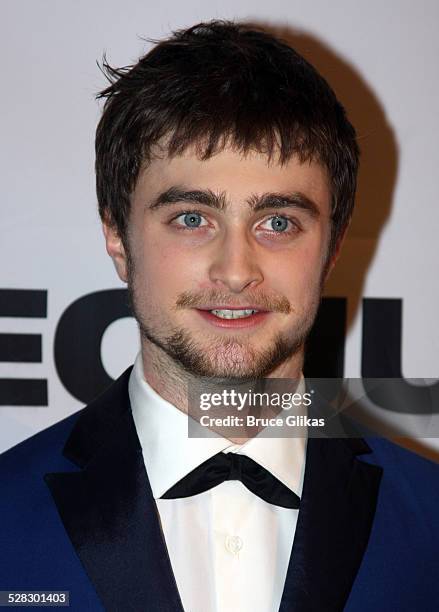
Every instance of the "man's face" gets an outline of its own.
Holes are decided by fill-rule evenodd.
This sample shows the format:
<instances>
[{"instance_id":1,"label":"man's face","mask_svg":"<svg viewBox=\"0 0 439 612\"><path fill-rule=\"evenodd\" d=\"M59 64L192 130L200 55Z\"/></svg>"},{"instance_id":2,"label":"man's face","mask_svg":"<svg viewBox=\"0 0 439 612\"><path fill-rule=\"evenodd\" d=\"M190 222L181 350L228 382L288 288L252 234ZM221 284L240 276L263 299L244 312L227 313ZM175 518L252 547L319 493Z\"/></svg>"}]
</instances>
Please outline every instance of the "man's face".
<instances>
[{"instance_id":1,"label":"man's face","mask_svg":"<svg viewBox=\"0 0 439 612\"><path fill-rule=\"evenodd\" d=\"M107 248L122 279L128 281L141 331L143 356L147 359L157 353L197 376L231 377L245 379L275 375L288 364L302 362L304 341L316 314L327 267L327 255L330 236L330 187L326 170L316 162L300 163L296 157L282 166L257 152L243 157L239 152L226 150L202 162L192 150L178 157L156 159L141 173L132 197L132 205L128 228L129 263L120 240L113 229L106 227Z\"/></svg>"}]
</instances>

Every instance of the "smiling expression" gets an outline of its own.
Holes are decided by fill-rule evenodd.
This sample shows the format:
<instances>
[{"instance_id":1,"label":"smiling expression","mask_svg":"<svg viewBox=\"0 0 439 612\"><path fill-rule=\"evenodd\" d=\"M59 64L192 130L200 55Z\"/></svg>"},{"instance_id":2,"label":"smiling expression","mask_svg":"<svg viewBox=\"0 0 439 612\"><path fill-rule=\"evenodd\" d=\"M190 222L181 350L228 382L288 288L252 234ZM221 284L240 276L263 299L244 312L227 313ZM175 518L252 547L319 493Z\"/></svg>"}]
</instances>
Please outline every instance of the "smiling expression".
<instances>
[{"instance_id":1,"label":"smiling expression","mask_svg":"<svg viewBox=\"0 0 439 612\"><path fill-rule=\"evenodd\" d=\"M334 261L327 258L331 228L331 195L329 179L325 168L316 162L300 162L295 156L282 165L255 151L246 156L228 148L206 160L200 160L193 149L180 156L156 158L141 172L133 194L127 235L128 255L115 229L104 225L108 251L114 261L120 277L129 284L136 317L141 328L143 361L158 359L199 376L246 378L287 375L296 376L302 367L304 342L312 324L319 304L323 282Z\"/></svg>"}]
</instances>

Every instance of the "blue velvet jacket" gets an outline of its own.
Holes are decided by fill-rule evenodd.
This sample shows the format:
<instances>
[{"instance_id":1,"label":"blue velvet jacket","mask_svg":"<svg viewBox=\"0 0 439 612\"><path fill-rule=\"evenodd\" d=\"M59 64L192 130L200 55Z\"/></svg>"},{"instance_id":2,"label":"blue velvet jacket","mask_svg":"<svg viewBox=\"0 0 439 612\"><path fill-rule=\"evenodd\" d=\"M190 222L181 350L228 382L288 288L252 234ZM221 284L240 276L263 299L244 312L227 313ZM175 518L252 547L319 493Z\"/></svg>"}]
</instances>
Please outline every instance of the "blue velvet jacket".
<instances>
[{"instance_id":1,"label":"blue velvet jacket","mask_svg":"<svg viewBox=\"0 0 439 612\"><path fill-rule=\"evenodd\" d=\"M100 397L84 409L0 455L0 590L61 590L70 592L70 609L81 612L105 610L123 612L179 612L183 610L144 465L140 446L132 418L128 394L129 369ZM437 612L439 608L439 466L382 439L312 439L308 441L304 485L295 537L279 612L394 612Z\"/></svg>"}]
</instances>

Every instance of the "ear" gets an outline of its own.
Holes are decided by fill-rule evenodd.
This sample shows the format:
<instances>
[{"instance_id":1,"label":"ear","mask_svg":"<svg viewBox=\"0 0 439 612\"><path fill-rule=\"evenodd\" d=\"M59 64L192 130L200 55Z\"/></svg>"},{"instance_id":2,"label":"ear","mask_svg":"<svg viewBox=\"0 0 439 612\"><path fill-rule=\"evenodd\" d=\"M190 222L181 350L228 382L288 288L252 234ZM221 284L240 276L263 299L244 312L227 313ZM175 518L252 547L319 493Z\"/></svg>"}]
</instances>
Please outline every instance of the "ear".
<instances>
[{"instance_id":1,"label":"ear","mask_svg":"<svg viewBox=\"0 0 439 612\"><path fill-rule=\"evenodd\" d=\"M124 282L128 282L128 272L127 257L123 243L119 233L114 223L112 223L107 219L105 219L102 224L104 236L105 236L106 248L107 252L112 259L119 277Z\"/></svg>"}]
</instances>

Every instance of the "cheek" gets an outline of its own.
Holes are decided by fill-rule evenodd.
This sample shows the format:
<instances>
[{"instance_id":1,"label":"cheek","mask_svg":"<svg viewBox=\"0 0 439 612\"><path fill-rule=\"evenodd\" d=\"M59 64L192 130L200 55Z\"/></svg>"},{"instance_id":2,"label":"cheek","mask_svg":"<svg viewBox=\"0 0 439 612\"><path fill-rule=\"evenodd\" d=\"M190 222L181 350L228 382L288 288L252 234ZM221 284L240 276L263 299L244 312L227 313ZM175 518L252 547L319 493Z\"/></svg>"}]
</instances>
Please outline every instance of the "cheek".
<instances>
[{"instance_id":1,"label":"cheek","mask_svg":"<svg viewBox=\"0 0 439 612\"><path fill-rule=\"evenodd\" d=\"M287 296L301 297L305 298L320 282L321 275L324 262L324 253L322 253L321 246L316 249L313 245L307 244L298 249L291 252L287 252L281 257L276 257L269 261L266 261L265 270L265 278L269 280L270 285L276 290L282 292Z\"/></svg>"},{"instance_id":2,"label":"cheek","mask_svg":"<svg viewBox=\"0 0 439 612\"><path fill-rule=\"evenodd\" d=\"M176 295L195 286L202 273L200 261L191 251L174 244L164 244L151 236L145 236L144 247L138 269L142 271L141 274L145 288L148 288L150 296L160 296L162 300L169 300L174 302Z\"/></svg>"}]
</instances>

